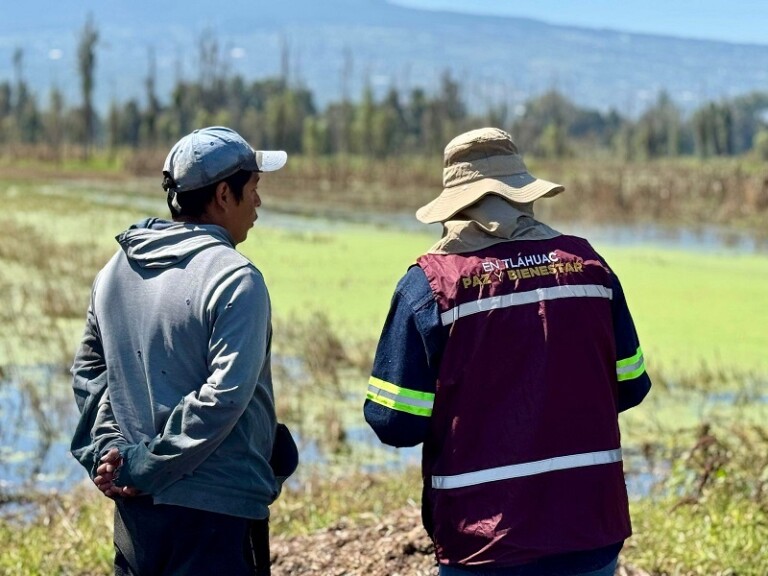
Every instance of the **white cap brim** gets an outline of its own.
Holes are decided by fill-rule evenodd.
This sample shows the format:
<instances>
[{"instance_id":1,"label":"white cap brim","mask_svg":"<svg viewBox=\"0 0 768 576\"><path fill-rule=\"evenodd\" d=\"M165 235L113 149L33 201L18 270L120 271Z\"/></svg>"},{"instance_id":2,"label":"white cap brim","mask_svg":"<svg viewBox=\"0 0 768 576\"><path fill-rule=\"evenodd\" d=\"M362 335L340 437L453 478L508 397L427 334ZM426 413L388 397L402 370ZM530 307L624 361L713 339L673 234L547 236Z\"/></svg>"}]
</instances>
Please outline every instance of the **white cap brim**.
<instances>
[{"instance_id":1,"label":"white cap brim","mask_svg":"<svg viewBox=\"0 0 768 576\"><path fill-rule=\"evenodd\" d=\"M265 172L276 171L283 167L287 161L287 153L284 151L256 151L256 160L259 171Z\"/></svg>"}]
</instances>

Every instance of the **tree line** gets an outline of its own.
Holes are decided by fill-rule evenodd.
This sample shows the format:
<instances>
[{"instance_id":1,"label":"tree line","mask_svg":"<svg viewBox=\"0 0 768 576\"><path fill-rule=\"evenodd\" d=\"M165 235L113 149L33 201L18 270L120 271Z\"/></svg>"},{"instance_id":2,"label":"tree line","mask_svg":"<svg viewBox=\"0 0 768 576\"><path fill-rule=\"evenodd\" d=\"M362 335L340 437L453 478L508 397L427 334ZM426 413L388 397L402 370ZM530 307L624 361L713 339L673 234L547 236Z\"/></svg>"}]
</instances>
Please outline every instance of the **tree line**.
<instances>
[{"instance_id":1,"label":"tree line","mask_svg":"<svg viewBox=\"0 0 768 576\"><path fill-rule=\"evenodd\" d=\"M638 118L628 118L613 110L604 112L579 106L554 89L513 108L506 104L491 105L481 112L472 111L464 98L461 83L446 70L437 88L431 92L419 87L403 90L393 86L379 96L369 80L354 100L347 95L319 109L312 92L300 82L289 80L286 52L280 76L251 80L229 73L217 40L209 34L199 41L197 78L178 78L167 96L158 95L154 53L150 52L142 95L123 101L112 100L105 114L96 112L93 102L99 33L90 17L79 33L77 52L81 101L69 104L55 85L43 98L30 89L23 73L24 50L17 48L13 54L14 79L0 81L0 144L42 146L56 157L64 147L77 146L87 157L93 147L110 150L166 147L196 127L218 124L234 127L256 146L283 149L312 156L350 154L373 157L437 153L458 132L482 125L493 125L508 129L526 152L551 159L601 151L627 160L694 155L701 157L738 155L753 151L762 159L768 159L768 92L759 92L705 104L686 116L666 92L660 92L655 100Z\"/></svg>"}]
</instances>

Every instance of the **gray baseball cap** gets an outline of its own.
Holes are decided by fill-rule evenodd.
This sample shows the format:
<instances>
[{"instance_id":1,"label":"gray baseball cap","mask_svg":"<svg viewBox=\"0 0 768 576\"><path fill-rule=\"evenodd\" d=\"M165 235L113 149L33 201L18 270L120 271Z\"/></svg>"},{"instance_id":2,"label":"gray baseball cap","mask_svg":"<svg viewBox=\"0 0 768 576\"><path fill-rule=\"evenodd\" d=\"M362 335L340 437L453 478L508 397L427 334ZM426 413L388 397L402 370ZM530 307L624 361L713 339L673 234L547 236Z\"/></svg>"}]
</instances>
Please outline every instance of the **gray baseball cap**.
<instances>
[{"instance_id":1,"label":"gray baseball cap","mask_svg":"<svg viewBox=\"0 0 768 576\"><path fill-rule=\"evenodd\" d=\"M242 169L254 172L265 172L278 170L284 166L287 160L286 151L256 151L235 131L226 127L214 126L196 130L179 140L170 151L164 163L163 174L168 177L164 186L166 190L179 193L199 189L228 177ZM173 182L168 182L169 177Z\"/></svg>"}]
</instances>

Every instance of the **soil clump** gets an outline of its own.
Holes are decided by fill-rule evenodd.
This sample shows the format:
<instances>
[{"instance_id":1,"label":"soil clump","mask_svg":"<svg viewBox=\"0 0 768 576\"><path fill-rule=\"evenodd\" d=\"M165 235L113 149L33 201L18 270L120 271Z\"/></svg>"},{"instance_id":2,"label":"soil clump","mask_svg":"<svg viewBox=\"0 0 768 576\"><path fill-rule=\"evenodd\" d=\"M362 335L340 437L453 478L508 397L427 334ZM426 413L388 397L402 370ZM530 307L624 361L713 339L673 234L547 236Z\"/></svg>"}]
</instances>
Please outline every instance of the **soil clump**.
<instances>
[{"instance_id":1,"label":"soil clump","mask_svg":"<svg viewBox=\"0 0 768 576\"><path fill-rule=\"evenodd\" d=\"M404 507L376 520L372 516L355 519L344 518L332 526L308 535L294 536L272 536L272 576L437 576L438 572L433 545L421 524L420 511L414 507ZM621 564L616 571L616 576L650 576L648 572L626 564Z\"/></svg>"}]
</instances>

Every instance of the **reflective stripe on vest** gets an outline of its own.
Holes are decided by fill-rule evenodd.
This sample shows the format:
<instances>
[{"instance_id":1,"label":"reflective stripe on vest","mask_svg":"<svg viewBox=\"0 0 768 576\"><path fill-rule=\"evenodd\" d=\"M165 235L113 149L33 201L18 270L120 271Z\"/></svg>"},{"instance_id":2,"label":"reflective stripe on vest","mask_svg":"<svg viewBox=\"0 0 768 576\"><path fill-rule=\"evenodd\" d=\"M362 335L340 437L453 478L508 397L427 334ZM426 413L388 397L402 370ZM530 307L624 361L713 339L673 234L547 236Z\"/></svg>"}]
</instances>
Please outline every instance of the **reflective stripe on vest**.
<instances>
[{"instance_id":1,"label":"reflective stripe on vest","mask_svg":"<svg viewBox=\"0 0 768 576\"><path fill-rule=\"evenodd\" d=\"M472 472L448 476L432 476L432 489L452 489L459 488L497 481L535 475L553 471L613 463L622 461L622 452L619 448L611 450L577 454L518 464L493 468Z\"/></svg>"},{"instance_id":2,"label":"reflective stripe on vest","mask_svg":"<svg viewBox=\"0 0 768 576\"><path fill-rule=\"evenodd\" d=\"M444 326L450 325L460 318L481 312L497 309L557 299L577 297L592 297L612 299L612 290L601 285L590 285L564 285L533 290L524 292L514 293L486 298L458 305L441 313L441 321Z\"/></svg>"},{"instance_id":3,"label":"reflective stripe on vest","mask_svg":"<svg viewBox=\"0 0 768 576\"><path fill-rule=\"evenodd\" d=\"M632 357L620 360L616 362L616 369L618 381L630 380L636 378L645 372L644 357L643 353L640 347L638 347L636 353Z\"/></svg>"},{"instance_id":4,"label":"reflective stripe on vest","mask_svg":"<svg viewBox=\"0 0 768 576\"><path fill-rule=\"evenodd\" d=\"M431 417L435 394L413 390L398 386L371 376L369 380L369 385L366 396L370 400L385 407L399 411L419 416Z\"/></svg>"}]
</instances>

